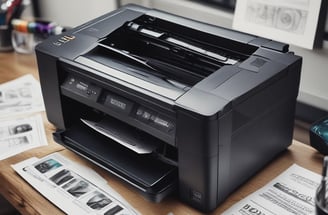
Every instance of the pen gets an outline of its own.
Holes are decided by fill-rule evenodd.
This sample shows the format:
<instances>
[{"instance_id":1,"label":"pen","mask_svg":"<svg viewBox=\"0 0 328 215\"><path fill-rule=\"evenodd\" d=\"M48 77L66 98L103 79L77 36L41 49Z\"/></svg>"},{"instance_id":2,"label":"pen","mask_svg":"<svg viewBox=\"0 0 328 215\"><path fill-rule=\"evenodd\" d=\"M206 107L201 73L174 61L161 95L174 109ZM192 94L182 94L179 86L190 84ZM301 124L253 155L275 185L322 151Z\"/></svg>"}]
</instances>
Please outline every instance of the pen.
<instances>
[{"instance_id":1,"label":"pen","mask_svg":"<svg viewBox=\"0 0 328 215\"><path fill-rule=\"evenodd\" d=\"M16 18L20 16L23 10L22 0L2 0L0 6L0 25L8 25L13 18Z\"/></svg>"},{"instance_id":2,"label":"pen","mask_svg":"<svg viewBox=\"0 0 328 215\"><path fill-rule=\"evenodd\" d=\"M6 1L2 1L1 7L1 11L4 11L5 15L1 18L4 18L4 24L6 25L10 24L10 21L14 18L20 16L23 10L22 1L23 0L8 0Z\"/></svg>"}]
</instances>

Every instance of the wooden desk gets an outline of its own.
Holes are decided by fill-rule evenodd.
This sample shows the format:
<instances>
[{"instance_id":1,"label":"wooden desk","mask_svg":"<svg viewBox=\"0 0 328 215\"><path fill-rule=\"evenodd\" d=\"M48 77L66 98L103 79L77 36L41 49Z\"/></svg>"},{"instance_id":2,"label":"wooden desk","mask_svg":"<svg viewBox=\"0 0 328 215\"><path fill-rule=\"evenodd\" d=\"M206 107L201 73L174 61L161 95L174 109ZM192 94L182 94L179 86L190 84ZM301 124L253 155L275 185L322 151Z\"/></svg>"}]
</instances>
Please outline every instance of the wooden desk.
<instances>
[{"instance_id":1,"label":"wooden desk","mask_svg":"<svg viewBox=\"0 0 328 215\"><path fill-rule=\"evenodd\" d=\"M180 202L177 197L169 197L165 199L160 203L155 203L149 202L144 199L140 195L118 179L109 174L105 171L57 144L52 139L51 134L54 129L44 118L49 145L31 150L7 159L0 162L0 193L10 202L23 214L62 214L64 213L42 196L14 172L10 165L34 156L41 157L57 151L70 159L90 167L95 170L108 181L109 185L117 191L131 204L139 211L143 214L152 215L165 215L171 212L176 215L185 215L202 214L191 207ZM246 183L229 196L227 200L215 210L212 214L220 214L233 204L260 188L294 163L318 173L321 174L322 162L323 156L310 147L294 140L293 143L285 152L280 155ZM19 55L11 53L4 54L0 52L0 83L6 81L10 80L23 74L31 73L38 79L35 60L33 55Z\"/></svg>"}]
</instances>

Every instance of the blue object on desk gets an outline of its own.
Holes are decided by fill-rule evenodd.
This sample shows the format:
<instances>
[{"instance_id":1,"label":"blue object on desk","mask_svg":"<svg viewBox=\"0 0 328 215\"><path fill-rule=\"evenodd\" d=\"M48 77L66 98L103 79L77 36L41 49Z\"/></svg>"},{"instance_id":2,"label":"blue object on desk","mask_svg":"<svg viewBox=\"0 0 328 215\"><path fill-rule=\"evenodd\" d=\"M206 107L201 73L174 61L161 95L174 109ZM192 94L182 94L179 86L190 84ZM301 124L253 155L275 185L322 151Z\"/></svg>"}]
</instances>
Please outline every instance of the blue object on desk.
<instances>
[{"instance_id":1,"label":"blue object on desk","mask_svg":"<svg viewBox=\"0 0 328 215\"><path fill-rule=\"evenodd\" d=\"M0 12L0 25L5 25L6 19L6 14L4 12Z\"/></svg>"},{"instance_id":2,"label":"blue object on desk","mask_svg":"<svg viewBox=\"0 0 328 215\"><path fill-rule=\"evenodd\" d=\"M328 155L328 117L326 117L316 122L311 126L310 131L310 144L315 148L321 153L325 155Z\"/></svg>"}]
</instances>

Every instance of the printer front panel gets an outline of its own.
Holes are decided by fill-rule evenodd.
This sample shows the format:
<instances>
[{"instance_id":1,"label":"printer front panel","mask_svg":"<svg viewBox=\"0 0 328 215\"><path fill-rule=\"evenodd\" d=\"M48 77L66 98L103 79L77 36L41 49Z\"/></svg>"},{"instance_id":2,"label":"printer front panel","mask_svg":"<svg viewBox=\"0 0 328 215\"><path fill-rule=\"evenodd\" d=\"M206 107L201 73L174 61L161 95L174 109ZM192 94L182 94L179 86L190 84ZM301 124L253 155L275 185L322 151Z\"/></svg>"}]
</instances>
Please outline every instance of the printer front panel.
<instances>
[{"instance_id":1,"label":"printer front panel","mask_svg":"<svg viewBox=\"0 0 328 215\"><path fill-rule=\"evenodd\" d=\"M67 100L74 100L82 106L88 107L89 111L80 115L77 120L83 117L88 118L92 118L93 115L98 115L96 118L109 117L113 117L123 122L135 127L168 143L175 146L175 132L176 128L175 113L170 105L158 101L154 103L151 98L147 99L146 95L140 96L137 92L111 81L93 75L92 72L86 72L86 70L71 66L65 63L61 63L61 73L63 77L60 86L63 97ZM91 112L96 112L92 114Z\"/></svg>"},{"instance_id":2,"label":"printer front panel","mask_svg":"<svg viewBox=\"0 0 328 215\"><path fill-rule=\"evenodd\" d=\"M63 60L58 63L60 95L63 112L71 112L65 118L65 128L55 133L56 140L69 148L90 159L126 181L140 191L149 199L157 201L176 189L178 156L175 142L176 122L175 113L170 105L156 102L144 95L141 95L127 87L95 75L90 68L81 67L74 63L70 64ZM148 144L146 149L142 148L136 148L139 141ZM90 124L96 125L101 131L97 132ZM133 161L127 164L126 159ZM107 138L108 133L113 136ZM107 133L103 136L105 128ZM135 148L130 146L136 144Z\"/></svg>"}]
</instances>

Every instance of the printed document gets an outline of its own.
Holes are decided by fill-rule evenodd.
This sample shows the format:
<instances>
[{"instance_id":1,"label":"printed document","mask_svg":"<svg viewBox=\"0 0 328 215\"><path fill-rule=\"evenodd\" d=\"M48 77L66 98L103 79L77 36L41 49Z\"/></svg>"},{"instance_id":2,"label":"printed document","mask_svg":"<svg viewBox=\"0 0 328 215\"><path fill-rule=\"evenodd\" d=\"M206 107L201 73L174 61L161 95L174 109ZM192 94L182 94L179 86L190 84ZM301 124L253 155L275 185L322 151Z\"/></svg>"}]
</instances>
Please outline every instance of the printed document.
<instances>
[{"instance_id":1,"label":"printed document","mask_svg":"<svg viewBox=\"0 0 328 215\"><path fill-rule=\"evenodd\" d=\"M63 211L68 214L77 215L75 214L84 215L88 214L101 215L139 215L139 213L115 191L108 185L106 180L90 168L85 167L71 161L58 153L54 153L40 159L34 157L23 161L12 166L17 173L35 188L39 192Z\"/></svg>"},{"instance_id":2,"label":"printed document","mask_svg":"<svg viewBox=\"0 0 328 215\"><path fill-rule=\"evenodd\" d=\"M3 118L15 116L23 114L39 112L44 111L44 106L42 97L41 88L39 82L31 75L26 75L8 82L4 83L0 85L0 119Z\"/></svg>"},{"instance_id":3,"label":"printed document","mask_svg":"<svg viewBox=\"0 0 328 215\"><path fill-rule=\"evenodd\" d=\"M223 215L283 215L315 215L315 192L320 183L321 175L317 174L295 164L294 164L285 171L262 188L246 197L246 198L235 204L223 213Z\"/></svg>"},{"instance_id":4,"label":"printed document","mask_svg":"<svg viewBox=\"0 0 328 215\"><path fill-rule=\"evenodd\" d=\"M27 150L33 148L44 145L47 145L47 141L44 129L43 121L41 115L40 114L32 116L23 118L12 119L8 120L0 121L0 160L4 159L22 152Z\"/></svg>"}]
</instances>

